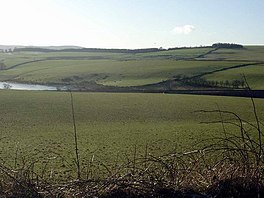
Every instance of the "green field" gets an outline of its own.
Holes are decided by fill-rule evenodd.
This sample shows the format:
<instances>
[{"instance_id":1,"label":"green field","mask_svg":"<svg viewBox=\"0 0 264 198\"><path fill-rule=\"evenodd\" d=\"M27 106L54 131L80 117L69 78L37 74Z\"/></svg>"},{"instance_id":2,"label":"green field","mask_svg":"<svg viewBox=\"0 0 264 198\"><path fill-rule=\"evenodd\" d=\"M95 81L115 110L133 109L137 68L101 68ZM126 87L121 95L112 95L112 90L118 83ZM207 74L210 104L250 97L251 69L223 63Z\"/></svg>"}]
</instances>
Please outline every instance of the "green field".
<instances>
[{"instance_id":1,"label":"green field","mask_svg":"<svg viewBox=\"0 0 264 198\"><path fill-rule=\"evenodd\" d=\"M197 110L212 110L218 108L236 112L244 119L254 122L254 118L251 106L250 99L242 98L203 96L152 94L128 94L96 93L73 93L78 136L82 165L85 166L94 154L94 159L107 163L123 159L127 156L131 156L136 146L138 155L142 155L147 144L151 153L162 154L172 150L183 151L190 149L200 140L221 135L222 131L222 124L201 124L202 121L208 121L219 120L219 114L209 114L193 113ZM69 177L74 171L74 141L69 92L59 92L21 91L2 90L0 94L1 113L0 120L1 125L0 140L0 156L3 163L14 166L16 158L21 166L21 160L28 161L40 160L39 167L44 159L50 163L50 168L56 172L58 177ZM264 100L256 99L258 114L262 120L264 117ZM227 127L231 133L240 133L231 127Z\"/></svg>"},{"instance_id":2,"label":"green field","mask_svg":"<svg viewBox=\"0 0 264 198\"><path fill-rule=\"evenodd\" d=\"M233 60L241 60L260 61L264 61L264 57L263 55L264 51L264 47L262 46L245 46L245 49L219 49L216 51L206 56L205 57L205 58L212 59L216 59Z\"/></svg>"},{"instance_id":3,"label":"green field","mask_svg":"<svg viewBox=\"0 0 264 198\"><path fill-rule=\"evenodd\" d=\"M0 71L0 80L4 81L8 80L10 81L44 83L66 83L77 84L94 81L100 84L106 85L123 86L129 86L142 85L156 83L173 78L175 76L183 75L188 76L197 75L206 72L221 68L229 67L235 65L242 64L239 62L195 61L185 61L163 60L144 60L119 61L113 60L52 60L40 62L30 63L5 71Z\"/></svg>"},{"instance_id":4,"label":"green field","mask_svg":"<svg viewBox=\"0 0 264 198\"><path fill-rule=\"evenodd\" d=\"M72 59L89 59L87 60L96 59L104 59L121 60L125 61L127 60L150 59L165 59L169 57L172 58L194 58L213 49L211 48L199 48L195 49L182 49L166 51L155 52L143 53L121 53L99 52L46 52L48 53L42 52L24 52L4 53L0 53L0 61L4 63L7 67L7 68L23 62L49 58Z\"/></svg>"}]
</instances>

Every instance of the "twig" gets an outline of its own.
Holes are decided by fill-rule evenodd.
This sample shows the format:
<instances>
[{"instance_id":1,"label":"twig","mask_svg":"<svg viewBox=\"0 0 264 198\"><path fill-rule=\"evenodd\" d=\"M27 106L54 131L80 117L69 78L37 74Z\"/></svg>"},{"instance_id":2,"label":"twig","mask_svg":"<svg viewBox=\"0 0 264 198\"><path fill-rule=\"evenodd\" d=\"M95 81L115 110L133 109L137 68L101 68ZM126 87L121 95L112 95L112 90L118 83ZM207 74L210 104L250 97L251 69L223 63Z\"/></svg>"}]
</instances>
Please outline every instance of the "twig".
<instances>
[{"instance_id":1,"label":"twig","mask_svg":"<svg viewBox=\"0 0 264 198\"><path fill-rule=\"evenodd\" d=\"M77 170L77 178L79 181L81 173L80 172L80 162L79 157L78 146L77 131L76 126L75 113L74 109L73 96L71 91L70 90L71 105L72 115L73 125L74 135L75 151L76 160Z\"/></svg>"}]
</instances>

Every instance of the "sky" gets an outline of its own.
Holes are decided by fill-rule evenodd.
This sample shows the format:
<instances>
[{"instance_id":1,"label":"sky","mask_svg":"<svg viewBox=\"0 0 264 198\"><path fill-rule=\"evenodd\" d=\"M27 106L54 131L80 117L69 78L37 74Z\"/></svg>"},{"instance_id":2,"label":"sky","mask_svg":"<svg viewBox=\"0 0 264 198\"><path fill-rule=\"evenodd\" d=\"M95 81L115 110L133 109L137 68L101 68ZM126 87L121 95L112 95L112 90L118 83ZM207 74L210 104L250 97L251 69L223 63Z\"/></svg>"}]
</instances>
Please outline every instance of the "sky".
<instances>
[{"instance_id":1,"label":"sky","mask_svg":"<svg viewBox=\"0 0 264 198\"><path fill-rule=\"evenodd\" d=\"M0 33L0 45L27 45L44 46L73 45L94 48L128 48L132 49L141 48L160 47L167 48L172 47L191 46L210 45L217 42L227 42L248 45L264 44L264 0L0 0L0 22L1 26Z\"/></svg>"}]
</instances>

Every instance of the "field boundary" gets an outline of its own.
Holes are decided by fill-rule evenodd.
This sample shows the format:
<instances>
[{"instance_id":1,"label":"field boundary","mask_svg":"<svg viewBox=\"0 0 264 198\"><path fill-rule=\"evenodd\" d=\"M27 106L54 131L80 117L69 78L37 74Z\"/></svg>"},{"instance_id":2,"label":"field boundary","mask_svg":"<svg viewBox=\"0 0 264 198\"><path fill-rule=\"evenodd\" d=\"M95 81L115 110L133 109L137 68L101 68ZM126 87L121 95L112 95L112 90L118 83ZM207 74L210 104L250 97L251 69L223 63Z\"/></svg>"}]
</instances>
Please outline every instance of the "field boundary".
<instances>
[{"instance_id":1,"label":"field boundary","mask_svg":"<svg viewBox=\"0 0 264 198\"><path fill-rule=\"evenodd\" d=\"M205 56L210 54L218 50L218 48L214 48L216 49L213 49L207 52L196 57L195 59L200 58L204 58Z\"/></svg>"},{"instance_id":2,"label":"field boundary","mask_svg":"<svg viewBox=\"0 0 264 198\"><path fill-rule=\"evenodd\" d=\"M203 90L204 89L190 90L149 90L137 89L131 90L127 89L119 90L110 90L104 89L106 90L70 90L73 92L81 92L100 93L146 93L153 94L157 93L164 94L179 94L198 95L217 96L223 96L240 97L244 97L251 98L249 97L256 98L264 98L264 90L249 90L238 90L222 89L217 90L213 89Z\"/></svg>"},{"instance_id":3,"label":"field boundary","mask_svg":"<svg viewBox=\"0 0 264 198\"><path fill-rule=\"evenodd\" d=\"M202 74L194 76L191 78L201 77L206 75L213 74L219 72L225 71L233 69L241 68L245 67L259 65L264 63L262 62L259 62L255 63L241 64L233 66L232 66L225 68L218 69L210 72L206 72Z\"/></svg>"}]
</instances>

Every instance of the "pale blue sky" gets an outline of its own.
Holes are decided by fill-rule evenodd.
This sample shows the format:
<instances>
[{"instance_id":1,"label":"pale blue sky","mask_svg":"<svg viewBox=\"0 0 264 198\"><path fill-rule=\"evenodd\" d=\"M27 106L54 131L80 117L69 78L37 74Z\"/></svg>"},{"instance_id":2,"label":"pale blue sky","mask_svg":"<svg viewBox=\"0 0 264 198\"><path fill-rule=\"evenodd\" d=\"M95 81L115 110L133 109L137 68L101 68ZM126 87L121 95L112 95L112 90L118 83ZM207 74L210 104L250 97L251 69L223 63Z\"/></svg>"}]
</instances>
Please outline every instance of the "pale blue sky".
<instances>
[{"instance_id":1,"label":"pale blue sky","mask_svg":"<svg viewBox=\"0 0 264 198\"><path fill-rule=\"evenodd\" d=\"M215 42L231 42L245 44L264 44L264 0L0 0L0 5L1 9L0 16L1 29L0 34L0 44L41 45L78 45L86 47L117 48L126 48L167 47L209 45Z\"/></svg>"}]
</instances>

